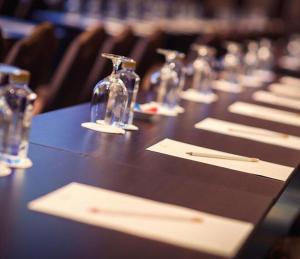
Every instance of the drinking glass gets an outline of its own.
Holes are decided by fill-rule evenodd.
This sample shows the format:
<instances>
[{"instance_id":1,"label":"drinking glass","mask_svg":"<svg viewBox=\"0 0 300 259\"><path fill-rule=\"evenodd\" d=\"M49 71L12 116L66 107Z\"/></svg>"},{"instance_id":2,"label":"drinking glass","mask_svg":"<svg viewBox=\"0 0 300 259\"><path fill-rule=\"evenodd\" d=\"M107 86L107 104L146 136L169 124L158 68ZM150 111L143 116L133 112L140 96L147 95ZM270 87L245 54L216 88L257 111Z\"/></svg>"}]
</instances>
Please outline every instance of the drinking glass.
<instances>
[{"instance_id":1,"label":"drinking glass","mask_svg":"<svg viewBox=\"0 0 300 259\"><path fill-rule=\"evenodd\" d=\"M91 122L101 123L105 125L117 127L121 127L123 117L127 106L128 98L128 93L126 88L123 82L120 78L117 72L122 62L127 62L130 60L125 57L111 54L103 53L101 57L107 58L111 60L113 64L113 70L111 75L98 82L94 89L91 104Z\"/></svg>"},{"instance_id":2,"label":"drinking glass","mask_svg":"<svg viewBox=\"0 0 300 259\"><path fill-rule=\"evenodd\" d=\"M238 79L238 75L240 74L241 64L241 56L242 54L240 45L234 42L228 42L227 45L227 53L224 58L223 63L223 64L225 71L226 80L232 83L233 83L237 84L239 80Z\"/></svg>"},{"instance_id":3,"label":"drinking glass","mask_svg":"<svg viewBox=\"0 0 300 259\"><path fill-rule=\"evenodd\" d=\"M134 108L138 91L140 82L140 77L135 73L136 63L134 60L131 59L122 63L122 68L118 73L118 74L120 78L123 82L127 90L128 94L128 104L124 114L123 120L124 128L127 129L131 129L136 128L133 124Z\"/></svg>"},{"instance_id":4,"label":"drinking glass","mask_svg":"<svg viewBox=\"0 0 300 259\"><path fill-rule=\"evenodd\" d=\"M196 90L201 93L208 94L212 93L211 85L214 78L214 72L212 66L212 61L214 53L214 49L211 48L206 46L197 44L193 44L192 49L196 51L198 55L196 59L193 63L193 72L194 72L192 84L192 88Z\"/></svg>"},{"instance_id":5,"label":"drinking glass","mask_svg":"<svg viewBox=\"0 0 300 259\"><path fill-rule=\"evenodd\" d=\"M293 58L299 58L300 60L300 35L299 35L293 34L295 35L292 35L287 45L287 51L289 56Z\"/></svg>"},{"instance_id":6,"label":"drinking glass","mask_svg":"<svg viewBox=\"0 0 300 259\"><path fill-rule=\"evenodd\" d=\"M185 54L174 50L158 49L157 52L165 56L166 61L159 73L159 85L158 89L156 102L161 105L171 109L176 108L179 97L180 92L184 86L185 80L185 73L183 70L183 65L182 61L185 56Z\"/></svg>"},{"instance_id":7,"label":"drinking glass","mask_svg":"<svg viewBox=\"0 0 300 259\"><path fill-rule=\"evenodd\" d=\"M258 52L259 67L261 70L265 70L269 71L271 70L273 66L273 62L274 58L272 50L272 44L270 40L265 38L260 41Z\"/></svg>"},{"instance_id":8,"label":"drinking glass","mask_svg":"<svg viewBox=\"0 0 300 259\"><path fill-rule=\"evenodd\" d=\"M250 41L247 46L247 51L245 55L243 60L244 70L244 74L248 76L252 76L254 73L256 69L258 69L259 62L258 61L258 46L257 42L253 41Z\"/></svg>"}]
</instances>

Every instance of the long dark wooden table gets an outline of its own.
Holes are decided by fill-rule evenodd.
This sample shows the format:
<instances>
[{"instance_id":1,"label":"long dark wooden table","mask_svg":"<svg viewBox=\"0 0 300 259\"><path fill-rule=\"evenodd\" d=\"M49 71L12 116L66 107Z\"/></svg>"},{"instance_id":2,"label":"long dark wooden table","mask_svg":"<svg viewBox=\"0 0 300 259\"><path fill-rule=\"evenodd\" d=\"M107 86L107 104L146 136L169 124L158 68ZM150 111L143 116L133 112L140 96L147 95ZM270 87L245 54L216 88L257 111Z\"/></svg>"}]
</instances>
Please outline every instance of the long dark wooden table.
<instances>
[{"instance_id":1,"label":"long dark wooden table","mask_svg":"<svg viewBox=\"0 0 300 259\"><path fill-rule=\"evenodd\" d=\"M40 115L34 118L31 136L30 156L35 166L25 172L17 172L9 177L0 179L0 230L0 258L169 258L222 258L204 253L197 252L101 228L94 227L55 217L29 211L26 206L29 201L48 193L71 182L78 182L190 208L210 213L253 223L256 227L237 257L242 258L262 258L265 253L272 238L264 237L270 233L265 227L277 206L282 206L288 195L284 191L287 185L287 190L298 188L300 168L296 169L290 182L284 182L214 166L208 165L155 153L144 149L165 138L169 138L196 145L241 155L258 157L263 160L297 168L300 160L300 152L294 150L195 129L194 124L207 117L211 117L287 133L300 137L300 128L228 113L227 107L235 101L240 100L254 103L251 99L251 94L256 90L246 89L242 94L219 93L220 99L215 103L207 105L181 101L187 111L177 117L162 117L159 121L152 123L141 121L134 121L141 129L136 132L128 132L123 136L101 134L80 127L81 123L89 120L89 105L85 104ZM299 206L292 207L299 212ZM285 110L293 110L276 107Z\"/></svg>"}]
</instances>

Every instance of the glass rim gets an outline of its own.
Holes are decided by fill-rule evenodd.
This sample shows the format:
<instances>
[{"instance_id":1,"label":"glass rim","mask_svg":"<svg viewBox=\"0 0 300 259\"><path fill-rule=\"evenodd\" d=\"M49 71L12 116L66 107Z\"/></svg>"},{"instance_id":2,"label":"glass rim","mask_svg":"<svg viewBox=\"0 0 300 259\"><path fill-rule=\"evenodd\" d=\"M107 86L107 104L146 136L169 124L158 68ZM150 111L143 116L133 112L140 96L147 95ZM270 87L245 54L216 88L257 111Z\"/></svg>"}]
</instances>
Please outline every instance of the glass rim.
<instances>
[{"instance_id":1,"label":"glass rim","mask_svg":"<svg viewBox=\"0 0 300 259\"><path fill-rule=\"evenodd\" d=\"M136 62L132 59L124 56L108 53L102 53L101 56L108 59L114 60L118 60L123 63L124 62L133 62L131 61Z\"/></svg>"},{"instance_id":2,"label":"glass rim","mask_svg":"<svg viewBox=\"0 0 300 259\"><path fill-rule=\"evenodd\" d=\"M156 50L158 54L161 54L166 56L170 55L174 55L174 59L184 59L186 55L183 53L176 50L172 50L168 49L159 48Z\"/></svg>"}]
</instances>

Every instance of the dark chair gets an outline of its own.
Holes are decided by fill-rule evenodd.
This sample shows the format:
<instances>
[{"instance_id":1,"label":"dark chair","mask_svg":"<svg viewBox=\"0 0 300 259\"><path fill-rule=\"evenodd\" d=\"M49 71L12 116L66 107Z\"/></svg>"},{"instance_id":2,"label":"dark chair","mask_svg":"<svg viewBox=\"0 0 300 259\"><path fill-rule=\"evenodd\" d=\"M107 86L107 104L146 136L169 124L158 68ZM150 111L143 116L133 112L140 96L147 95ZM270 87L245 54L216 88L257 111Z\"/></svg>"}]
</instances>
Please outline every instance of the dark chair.
<instances>
[{"instance_id":1,"label":"dark chair","mask_svg":"<svg viewBox=\"0 0 300 259\"><path fill-rule=\"evenodd\" d=\"M82 33L76 38L73 41L67 50L63 58L55 72L50 84L39 87L37 94L39 95L35 109L35 113L38 113L44 110L50 110L60 108L77 104L78 97L98 54L103 41L106 36L106 32L102 26L98 26L90 30Z\"/></svg>"},{"instance_id":2,"label":"dark chair","mask_svg":"<svg viewBox=\"0 0 300 259\"><path fill-rule=\"evenodd\" d=\"M2 31L0 27L0 62L2 61L5 49L4 40L2 35Z\"/></svg>"},{"instance_id":3,"label":"dark chair","mask_svg":"<svg viewBox=\"0 0 300 259\"><path fill-rule=\"evenodd\" d=\"M133 48L137 39L130 27L126 27L119 35L110 38L105 42L103 47L97 56L97 58L90 73L84 88L78 100L79 103L90 101L92 91L96 83L101 79L107 76L111 73L112 69L111 61L107 59L101 57L101 53L112 53L117 55L128 56Z\"/></svg>"},{"instance_id":4,"label":"dark chair","mask_svg":"<svg viewBox=\"0 0 300 259\"><path fill-rule=\"evenodd\" d=\"M19 18L24 19L30 18L31 15L34 10L40 9L44 9L46 6L43 0L19 0L19 2L16 7L14 11L14 16Z\"/></svg>"},{"instance_id":5,"label":"dark chair","mask_svg":"<svg viewBox=\"0 0 300 259\"><path fill-rule=\"evenodd\" d=\"M17 5L18 5L19 0L0 0L0 14L3 15L9 16L13 16Z\"/></svg>"},{"instance_id":6,"label":"dark chair","mask_svg":"<svg viewBox=\"0 0 300 259\"><path fill-rule=\"evenodd\" d=\"M137 43L130 56L132 58L136 61L137 65L136 69L136 73L142 78L143 78L148 70L156 63L160 60L160 58L156 51L158 47L159 48L163 48L165 44L165 37L166 37L165 33L159 30L158 30L148 37L142 39Z\"/></svg>"},{"instance_id":7,"label":"dark chair","mask_svg":"<svg viewBox=\"0 0 300 259\"><path fill-rule=\"evenodd\" d=\"M34 91L39 84L44 84L48 81L49 77L49 72L51 68L57 44L57 40L54 33L54 27L48 23L44 23L37 26L34 30L31 35L17 42L12 48L9 52L6 58L4 63L22 68L27 70L31 72L31 81L30 86Z\"/></svg>"}]
</instances>

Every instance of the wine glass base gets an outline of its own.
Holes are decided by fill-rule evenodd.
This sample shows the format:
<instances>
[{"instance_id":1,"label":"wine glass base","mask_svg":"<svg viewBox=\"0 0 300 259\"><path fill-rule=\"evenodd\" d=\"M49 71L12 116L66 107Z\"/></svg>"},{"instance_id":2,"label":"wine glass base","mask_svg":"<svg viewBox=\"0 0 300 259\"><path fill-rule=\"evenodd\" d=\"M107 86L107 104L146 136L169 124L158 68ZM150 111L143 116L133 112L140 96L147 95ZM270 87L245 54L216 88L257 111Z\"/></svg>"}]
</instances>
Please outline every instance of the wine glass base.
<instances>
[{"instance_id":1,"label":"wine glass base","mask_svg":"<svg viewBox=\"0 0 300 259\"><path fill-rule=\"evenodd\" d=\"M3 154L1 154L0 157L1 160L4 165L9 168L16 169L26 169L32 167L32 161L28 158L26 158L15 156Z\"/></svg>"},{"instance_id":2,"label":"wine glass base","mask_svg":"<svg viewBox=\"0 0 300 259\"><path fill-rule=\"evenodd\" d=\"M7 167L4 163L0 163L0 177L4 177L10 175L11 173L11 169Z\"/></svg>"},{"instance_id":3,"label":"wine glass base","mask_svg":"<svg viewBox=\"0 0 300 259\"><path fill-rule=\"evenodd\" d=\"M126 124L124 127L125 130L130 131L136 131L140 129L136 126L132 124L128 125L130 124Z\"/></svg>"},{"instance_id":4,"label":"wine glass base","mask_svg":"<svg viewBox=\"0 0 300 259\"><path fill-rule=\"evenodd\" d=\"M114 134L125 134L125 130L121 128L114 126L101 124L99 123L88 122L86 123L82 123L81 126L88 129L103 133Z\"/></svg>"}]
</instances>

